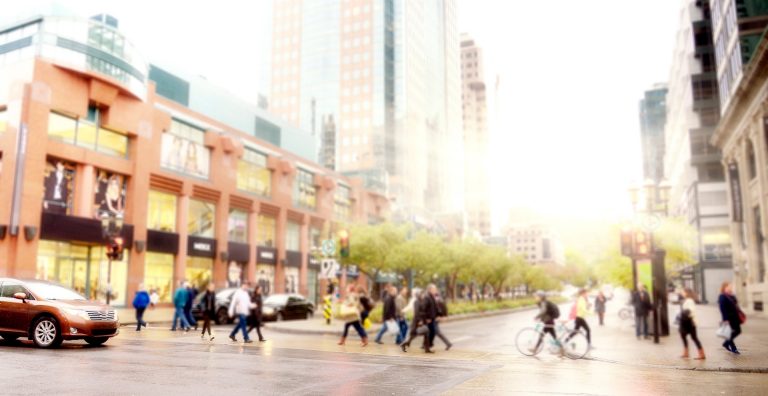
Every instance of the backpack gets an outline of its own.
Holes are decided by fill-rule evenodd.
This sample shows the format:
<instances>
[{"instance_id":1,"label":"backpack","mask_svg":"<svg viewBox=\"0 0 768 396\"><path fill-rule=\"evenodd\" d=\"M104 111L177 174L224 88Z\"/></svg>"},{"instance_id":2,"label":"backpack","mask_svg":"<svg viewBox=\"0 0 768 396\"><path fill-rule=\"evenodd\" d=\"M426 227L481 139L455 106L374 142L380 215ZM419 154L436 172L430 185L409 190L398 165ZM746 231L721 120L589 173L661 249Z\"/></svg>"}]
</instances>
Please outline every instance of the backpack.
<instances>
[{"instance_id":1,"label":"backpack","mask_svg":"<svg viewBox=\"0 0 768 396\"><path fill-rule=\"evenodd\" d=\"M547 306L546 311L550 318L554 320L560 317L560 314L559 307L555 304L549 301L546 302Z\"/></svg>"}]
</instances>

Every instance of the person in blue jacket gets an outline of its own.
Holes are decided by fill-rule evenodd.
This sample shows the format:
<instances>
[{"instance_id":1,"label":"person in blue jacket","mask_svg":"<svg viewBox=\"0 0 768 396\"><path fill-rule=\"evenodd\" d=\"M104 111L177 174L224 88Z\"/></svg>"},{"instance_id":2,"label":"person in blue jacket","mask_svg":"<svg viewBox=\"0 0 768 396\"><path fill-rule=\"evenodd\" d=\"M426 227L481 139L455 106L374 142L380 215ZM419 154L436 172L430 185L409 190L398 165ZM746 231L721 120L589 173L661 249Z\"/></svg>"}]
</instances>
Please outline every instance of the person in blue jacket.
<instances>
[{"instance_id":1,"label":"person in blue jacket","mask_svg":"<svg viewBox=\"0 0 768 396\"><path fill-rule=\"evenodd\" d=\"M174 294L173 301L175 308L174 318L172 326L171 331L176 331L177 323L180 319L180 324L181 328L185 331L190 331L190 326L186 318L184 309L187 302L189 298L189 293L187 289L188 285L186 282L182 282L179 286Z\"/></svg>"},{"instance_id":2,"label":"person in blue jacket","mask_svg":"<svg viewBox=\"0 0 768 396\"><path fill-rule=\"evenodd\" d=\"M136 311L136 315L137 325L136 331L140 331L142 326L146 327L148 323L143 320L143 315L146 309L150 302L150 297L143 284L139 284L138 289L135 296L132 304Z\"/></svg>"}]
</instances>

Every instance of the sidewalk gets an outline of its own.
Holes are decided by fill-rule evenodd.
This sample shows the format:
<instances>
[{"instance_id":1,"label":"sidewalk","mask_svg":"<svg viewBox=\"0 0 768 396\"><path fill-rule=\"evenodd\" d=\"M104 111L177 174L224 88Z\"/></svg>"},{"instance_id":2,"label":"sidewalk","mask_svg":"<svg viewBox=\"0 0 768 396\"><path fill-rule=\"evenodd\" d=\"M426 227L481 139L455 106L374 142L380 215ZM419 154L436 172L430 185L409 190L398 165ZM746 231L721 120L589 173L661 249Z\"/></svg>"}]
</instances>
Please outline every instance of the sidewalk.
<instances>
[{"instance_id":1,"label":"sidewalk","mask_svg":"<svg viewBox=\"0 0 768 396\"><path fill-rule=\"evenodd\" d=\"M697 353L695 345L689 338L690 359L680 359L683 346L677 327L673 322L679 310L679 306L669 306L670 336L660 338L660 344L654 344L652 336L649 340L637 340L635 336L634 319L622 321L613 310L606 314L605 326L599 326L596 315L588 318L592 333L593 344L595 348L587 357L593 360L620 364L635 365L657 366L685 370L697 370L735 372L768 373L768 317L758 314L751 314L742 328L742 333L735 341L742 355L735 355L721 347L723 340L714 335L720 323L720 314L717 305L698 305L697 310L697 332L706 354L706 360L701 361L692 359ZM652 326L652 317L649 317L649 326Z\"/></svg>"},{"instance_id":2,"label":"sidewalk","mask_svg":"<svg viewBox=\"0 0 768 396\"><path fill-rule=\"evenodd\" d=\"M332 320L329 326L320 313L314 315L312 319L277 322L269 322L265 323L265 328L282 333L297 334L320 335L329 335L338 336L343 329L344 322L336 319ZM463 320L477 319L485 317L503 315L512 313L528 311L538 309L532 306L505 310L483 312L457 315L451 315L444 322L453 322ZM373 324L373 329L378 330L381 324Z\"/></svg>"}]
</instances>

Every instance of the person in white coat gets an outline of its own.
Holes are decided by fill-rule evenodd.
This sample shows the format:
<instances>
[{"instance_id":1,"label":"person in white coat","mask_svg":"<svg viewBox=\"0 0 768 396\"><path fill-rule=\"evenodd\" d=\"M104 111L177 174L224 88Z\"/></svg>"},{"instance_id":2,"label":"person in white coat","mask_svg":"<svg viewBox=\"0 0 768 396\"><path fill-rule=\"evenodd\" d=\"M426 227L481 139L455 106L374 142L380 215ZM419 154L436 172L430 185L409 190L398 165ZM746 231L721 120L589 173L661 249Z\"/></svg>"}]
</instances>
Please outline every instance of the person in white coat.
<instances>
[{"instance_id":1,"label":"person in white coat","mask_svg":"<svg viewBox=\"0 0 768 396\"><path fill-rule=\"evenodd\" d=\"M237 316L238 320L237 324L231 333L229 337L233 342L238 342L235 336L238 330L242 331L244 338L244 343L252 343L253 341L249 339L247 330L248 324L248 316L255 304L252 303L249 291L250 284L248 282L244 282L239 290L234 293L229 308L229 316L233 317Z\"/></svg>"}]
</instances>

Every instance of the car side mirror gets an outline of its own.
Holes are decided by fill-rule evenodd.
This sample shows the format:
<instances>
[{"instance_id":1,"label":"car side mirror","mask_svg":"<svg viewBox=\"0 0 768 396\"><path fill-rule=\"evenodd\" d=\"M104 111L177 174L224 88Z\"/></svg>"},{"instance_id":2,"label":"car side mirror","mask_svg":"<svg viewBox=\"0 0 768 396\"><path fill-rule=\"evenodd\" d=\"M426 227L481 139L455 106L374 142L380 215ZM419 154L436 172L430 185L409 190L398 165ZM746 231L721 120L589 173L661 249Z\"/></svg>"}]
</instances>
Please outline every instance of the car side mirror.
<instances>
[{"instance_id":1,"label":"car side mirror","mask_svg":"<svg viewBox=\"0 0 768 396\"><path fill-rule=\"evenodd\" d=\"M21 300L25 302L27 295L26 297L26 293L22 292L18 292L13 295L14 298Z\"/></svg>"}]
</instances>

